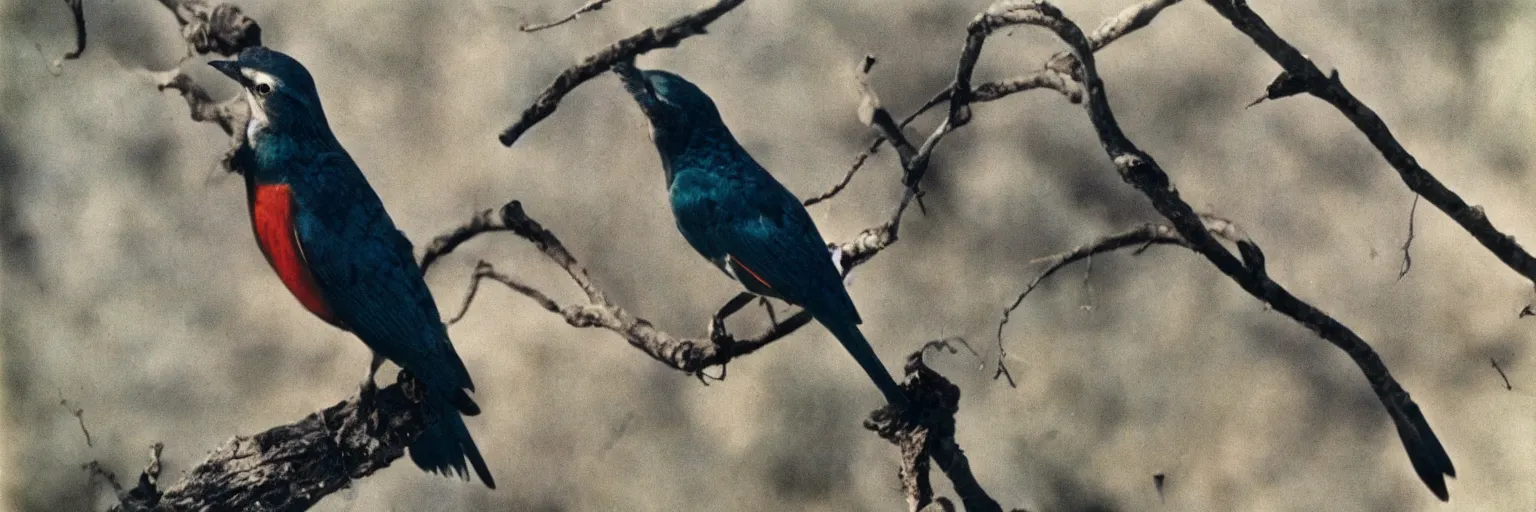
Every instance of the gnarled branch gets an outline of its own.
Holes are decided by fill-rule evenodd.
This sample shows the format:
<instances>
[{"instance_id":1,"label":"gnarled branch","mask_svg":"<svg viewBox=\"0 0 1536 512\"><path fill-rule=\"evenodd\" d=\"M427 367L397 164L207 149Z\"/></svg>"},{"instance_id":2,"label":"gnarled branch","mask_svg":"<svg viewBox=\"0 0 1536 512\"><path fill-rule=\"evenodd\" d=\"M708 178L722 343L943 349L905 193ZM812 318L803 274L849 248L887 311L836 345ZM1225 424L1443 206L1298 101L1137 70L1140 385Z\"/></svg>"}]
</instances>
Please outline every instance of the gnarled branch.
<instances>
[{"instance_id":1,"label":"gnarled branch","mask_svg":"<svg viewBox=\"0 0 1536 512\"><path fill-rule=\"evenodd\" d=\"M951 481L966 510L974 512L1001 512L1001 507L979 484L969 467L968 460L955 439L955 415L958 411L960 389L925 364L923 356L929 347L946 346L957 339L930 342L908 356L905 363L903 387L912 401L913 410L904 415L885 408L874 411L864 423L865 427L899 448L902 456L899 473L910 510L915 512L929 506L935 499L929 477L930 461L938 466Z\"/></svg>"},{"instance_id":2,"label":"gnarled branch","mask_svg":"<svg viewBox=\"0 0 1536 512\"><path fill-rule=\"evenodd\" d=\"M950 104L949 115L946 119L952 130L966 123L955 118L963 112L968 122L970 104L995 101L1017 93L1038 89L1050 89L1058 92L1075 104L1082 100L1082 91L1069 72L1075 63L1070 53L1061 54L1046 63L1042 70L1006 79L969 86L976 61L979 57L982 42L991 32L974 25L983 18L984 14L971 23L973 28L980 31L979 38L968 38L957 67L956 80L935 95L922 106L896 124L898 133L918 117L939 105ZM1104 21L1090 38L1094 52L1147 25L1165 8L1181 0L1147 0L1131 6ZM878 135L865 150L858 154L840 181L824 193L805 200L804 205L810 206L827 200L841 192L865 163L888 140L887 129L880 129ZM957 87L969 90L961 102L951 101ZM903 168L908 167L904 159Z\"/></svg>"},{"instance_id":3,"label":"gnarled branch","mask_svg":"<svg viewBox=\"0 0 1536 512\"><path fill-rule=\"evenodd\" d=\"M365 405L356 395L293 423L272 428L254 435L234 437L187 473L185 477L161 491L155 488L159 470L158 457L141 476L139 487L126 494L113 510L130 511L153 510L259 510L286 511L307 509L327 495L346 487L352 480L367 477L403 456L407 447L434 419L423 405L419 383L402 371L398 382L376 391Z\"/></svg>"},{"instance_id":4,"label":"gnarled branch","mask_svg":"<svg viewBox=\"0 0 1536 512\"><path fill-rule=\"evenodd\" d=\"M1069 45L1080 65L1087 101L1087 114L1106 153L1123 179L1148 197L1155 209L1168 220L1189 245L1250 294L1310 329L1348 354L1360 368L1393 420L1415 470L1432 492L1443 501L1449 499L1444 476L1455 476L1454 467L1417 405L1394 378L1370 345L1347 327L1322 311L1296 297L1268 276L1262 251L1251 240L1236 241L1239 256L1235 256L1208 231L1200 216L1181 197L1168 176L1150 155L1138 148L1120 129L1109 104L1104 84L1097 71L1090 43L1081 30L1052 5L1042 0L1029 2L1003 1L986 15L998 17L998 23L1022 23L1049 29Z\"/></svg>"},{"instance_id":5,"label":"gnarled branch","mask_svg":"<svg viewBox=\"0 0 1536 512\"><path fill-rule=\"evenodd\" d=\"M1536 284L1536 259L1510 236L1498 230L1479 206L1470 205L1421 166L1396 138L1382 119L1368 106L1353 95L1342 83L1336 70L1325 75L1313 62L1280 36L1243 0L1208 0L1208 4L1284 68L1258 101L1278 99L1302 93L1307 93L1332 105L1362 133L1396 171L1409 189L1442 211L1509 267Z\"/></svg>"}]
</instances>

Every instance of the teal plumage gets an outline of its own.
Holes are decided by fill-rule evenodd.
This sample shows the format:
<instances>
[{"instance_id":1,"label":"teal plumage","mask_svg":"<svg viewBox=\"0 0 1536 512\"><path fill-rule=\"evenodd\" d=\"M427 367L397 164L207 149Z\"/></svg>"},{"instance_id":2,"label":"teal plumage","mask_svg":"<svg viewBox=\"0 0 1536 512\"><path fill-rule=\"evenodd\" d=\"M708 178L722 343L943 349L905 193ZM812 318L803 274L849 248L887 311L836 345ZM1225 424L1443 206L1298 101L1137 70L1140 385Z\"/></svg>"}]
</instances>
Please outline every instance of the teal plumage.
<instances>
[{"instance_id":1,"label":"teal plumage","mask_svg":"<svg viewBox=\"0 0 1536 512\"><path fill-rule=\"evenodd\" d=\"M625 63L615 70L652 125L652 136L661 158L677 229L697 252L753 293L780 299L805 308L840 341L892 405L906 406L905 396L859 330L862 320L832 260L825 241L800 201L750 156L733 137L709 96L682 77L665 71L639 70Z\"/></svg>"},{"instance_id":2,"label":"teal plumage","mask_svg":"<svg viewBox=\"0 0 1536 512\"><path fill-rule=\"evenodd\" d=\"M466 458L482 482L494 489L494 481L461 416L479 414L479 408L467 392L475 389L467 370L454 349L414 257L409 240L398 230L363 174L331 132L312 78L301 64L287 55L261 47L246 48L235 60L209 63L244 86L253 113L246 146L238 153L236 165L244 172L258 244L284 283L306 308L330 323L355 334L376 354L364 387L370 386L381 358L395 362L424 383L428 404L438 418L410 447L410 457L420 468L439 473L467 476Z\"/></svg>"}]
</instances>

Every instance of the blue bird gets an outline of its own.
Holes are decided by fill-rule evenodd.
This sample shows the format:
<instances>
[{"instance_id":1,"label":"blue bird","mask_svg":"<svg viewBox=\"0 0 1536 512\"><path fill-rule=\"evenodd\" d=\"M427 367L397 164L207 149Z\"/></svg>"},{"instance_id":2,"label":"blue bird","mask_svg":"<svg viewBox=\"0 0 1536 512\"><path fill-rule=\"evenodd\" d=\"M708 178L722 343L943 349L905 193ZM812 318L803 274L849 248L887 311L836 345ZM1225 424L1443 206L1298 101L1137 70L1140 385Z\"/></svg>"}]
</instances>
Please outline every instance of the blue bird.
<instances>
[{"instance_id":1,"label":"blue bird","mask_svg":"<svg viewBox=\"0 0 1536 512\"><path fill-rule=\"evenodd\" d=\"M614 69L651 124L652 139L660 155L677 228L696 251L753 294L776 298L804 308L839 340L891 404L905 409L907 399L858 328L862 320L843 283L841 274L829 255L828 246L800 201L750 156L733 137L710 97L696 86L674 73L656 70L639 70L626 61Z\"/></svg>"},{"instance_id":2,"label":"blue bird","mask_svg":"<svg viewBox=\"0 0 1536 512\"><path fill-rule=\"evenodd\" d=\"M244 174L251 220L258 246L281 280L303 307L332 325L357 335L374 353L362 390L367 403L376 387L374 376L384 359L391 360L419 379L427 390L427 405L437 419L409 446L411 459L424 470L467 478L466 459L487 488L496 485L460 414L473 416L481 411L467 392L475 389L466 367L453 348L407 238L396 227L360 169L331 132L311 75L295 58L266 48L253 46L242 51L234 61L210 61L210 65L241 84L252 115L246 128L247 142L237 151L235 164Z\"/></svg>"}]
</instances>

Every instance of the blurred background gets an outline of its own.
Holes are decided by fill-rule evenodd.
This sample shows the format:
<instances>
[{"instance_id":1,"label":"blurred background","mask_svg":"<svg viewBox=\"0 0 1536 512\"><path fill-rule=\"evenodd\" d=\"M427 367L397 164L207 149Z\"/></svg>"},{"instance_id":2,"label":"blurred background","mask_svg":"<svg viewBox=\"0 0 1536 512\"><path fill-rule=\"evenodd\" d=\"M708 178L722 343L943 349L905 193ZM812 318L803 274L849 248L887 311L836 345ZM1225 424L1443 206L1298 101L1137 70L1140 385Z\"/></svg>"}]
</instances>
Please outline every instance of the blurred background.
<instances>
[{"instance_id":1,"label":"blurred background","mask_svg":"<svg viewBox=\"0 0 1536 512\"><path fill-rule=\"evenodd\" d=\"M1346 355L1250 297L1200 257L1176 247L1109 255L1066 270L1025 302L1003 334L1017 388L993 378L998 312L1040 268L1030 261L1160 217L1111 168L1079 107L1043 90L976 107L975 122L944 141L926 184L929 215L909 215L899 243L857 272L851 291L876 349L891 368L927 340L963 335L980 354L930 355L931 363L963 389L958 437L980 482L1006 507L1052 510L1529 510L1536 506L1536 320L1515 317L1534 297L1529 284L1428 203L1419 205L1412 273L1396 279L1413 196L1362 135L1324 102L1298 97L1248 108L1279 68L1201 1L1169 7L1153 24L1098 54L1114 108L1129 136L1161 161L1192 205L1237 220L1265 249L1274 279L1368 339L1423 410L1458 466L1450 504L1439 504L1414 475L1383 409ZM227 439L292 421L354 393L370 356L362 343L312 317L282 288L252 241L241 180L217 168L227 138L213 125L192 122L180 96L156 92L147 71L173 68L186 52L172 14L151 0L86 1L89 49L54 77L46 63L74 47L69 11L62 1L13 0L0 3L0 235L3 254L3 507L21 510L101 510L113 499L80 465L96 459L130 485L155 441L164 442L165 481L173 481ZM700 0L623 0L562 27L525 35L515 27L568 14L578 0L432 2L413 0L380 10L365 2L240 2L264 28L264 42L303 61L314 74L332 126L417 248L476 212L516 198L587 263L612 300L677 335L704 335L709 314L738 290L676 234L644 120L610 75L585 84L510 150L494 137L564 68L613 41L695 9ZM881 398L831 336L812 327L730 366L729 379L708 386L650 360L609 331L572 328L523 297L490 285L451 335L477 381L484 414L468 421L502 488L427 476L406 460L319 503L318 510L891 510L905 507L896 476L897 450L859 426ZM1378 111L1417 160L1518 240L1536 240L1532 164L1536 125L1536 4L1520 0L1255 1L1266 20ZM793 192L808 197L833 185L872 135L858 123L850 70L866 52L882 57L871 80L887 106L902 116L950 81L967 22L990 2L821 2L749 1L679 48L642 57L640 65L675 70L711 93L742 143ZM484 236L442 261L428 278L443 312L454 313L478 258L573 303L580 293L529 245L509 236ZM810 209L825 236L842 241L885 218L900 195L898 163L884 150L839 198ZM1062 46L1043 30L1021 28L993 37L982 58L977 81L1027 73ZM1066 13L1089 31L1128 0L1062 1ZM236 87L193 58L184 67L222 99ZM1498 361L1515 389L1507 391L1489 359ZM70 409L83 408L90 446Z\"/></svg>"}]
</instances>

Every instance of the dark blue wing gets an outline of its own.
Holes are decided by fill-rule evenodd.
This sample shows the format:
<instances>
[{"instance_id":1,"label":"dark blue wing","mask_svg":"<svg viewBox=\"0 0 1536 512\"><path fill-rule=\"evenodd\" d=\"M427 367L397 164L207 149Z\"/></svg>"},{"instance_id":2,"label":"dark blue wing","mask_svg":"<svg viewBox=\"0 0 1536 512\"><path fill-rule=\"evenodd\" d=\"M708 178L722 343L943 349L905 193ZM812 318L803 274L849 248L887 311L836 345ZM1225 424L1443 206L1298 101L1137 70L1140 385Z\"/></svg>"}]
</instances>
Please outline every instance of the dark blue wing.
<instances>
[{"instance_id":1,"label":"dark blue wing","mask_svg":"<svg viewBox=\"0 0 1536 512\"><path fill-rule=\"evenodd\" d=\"M299 239L312 272L334 314L370 348L408 370L452 400L457 397L459 388L474 389L467 372L451 345L436 306L415 261L409 241L398 231L381 203L351 159L343 153L329 153L319 157L313 167L293 185L298 209L295 215Z\"/></svg>"},{"instance_id":2,"label":"dark blue wing","mask_svg":"<svg viewBox=\"0 0 1536 512\"><path fill-rule=\"evenodd\" d=\"M694 247L755 293L779 298L833 317L859 323L858 314L842 283L841 276L832 262L824 240L807 212L796 197L754 162L746 161L736 173L712 173L712 179L719 182L707 184L690 184L691 177L680 174L674 184L674 208L679 206L677 186L712 191L710 196L694 203L707 203L708 208L696 206L689 212L677 211L679 228Z\"/></svg>"}]
</instances>

